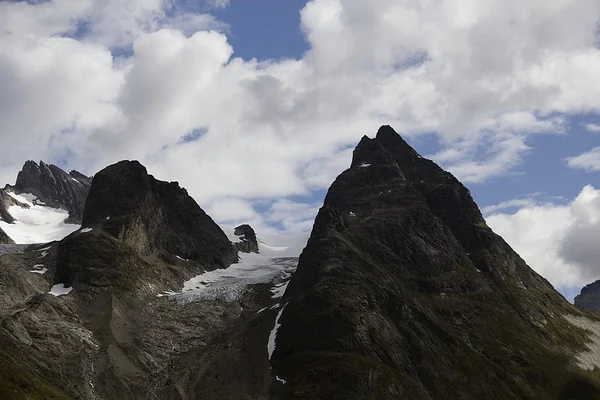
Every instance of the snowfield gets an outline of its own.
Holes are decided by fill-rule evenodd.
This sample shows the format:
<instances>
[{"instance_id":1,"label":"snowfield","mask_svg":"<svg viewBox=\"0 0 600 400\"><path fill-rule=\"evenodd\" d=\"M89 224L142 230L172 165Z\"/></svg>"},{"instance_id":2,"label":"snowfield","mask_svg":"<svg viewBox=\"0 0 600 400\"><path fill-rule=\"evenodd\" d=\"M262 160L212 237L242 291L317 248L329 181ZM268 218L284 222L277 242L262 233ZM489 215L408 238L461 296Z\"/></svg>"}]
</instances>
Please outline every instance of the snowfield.
<instances>
[{"instance_id":1,"label":"snowfield","mask_svg":"<svg viewBox=\"0 0 600 400\"><path fill-rule=\"evenodd\" d=\"M11 192L6 192L12 197L21 203L28 205L30 208L23 208L17 205L9 206L8 211L16 220L12 225L4 221L0 221L0 228L18 244L44 243L61 239L80 228L78 224L67 224L63 222L68 216L68 212L64 210L48 207L43 205L35 204L36 197L30 194L26 194L18 195Z\"/></svg>"},{"instance_id":2,"label":"snowfield","mask_svg":"<svg viewBox=\"0 0 600 400\"><path fill-rule=\"evenodd\" d=\"M265 236L258 236L259 248L259 254L251 253L239 253L240 261L225 269L219 269L201 274L185 282L181 292L170 296L176 301L189 302L204 300L217 300L231 302L239 300L246 289L250 285L264 283L271 284L274 299L282 296L292 275L296 269L299 255L306 244L309 233L297 234ZM228 234L231 240L238 237Z\"/></svg>"}]
</instances>

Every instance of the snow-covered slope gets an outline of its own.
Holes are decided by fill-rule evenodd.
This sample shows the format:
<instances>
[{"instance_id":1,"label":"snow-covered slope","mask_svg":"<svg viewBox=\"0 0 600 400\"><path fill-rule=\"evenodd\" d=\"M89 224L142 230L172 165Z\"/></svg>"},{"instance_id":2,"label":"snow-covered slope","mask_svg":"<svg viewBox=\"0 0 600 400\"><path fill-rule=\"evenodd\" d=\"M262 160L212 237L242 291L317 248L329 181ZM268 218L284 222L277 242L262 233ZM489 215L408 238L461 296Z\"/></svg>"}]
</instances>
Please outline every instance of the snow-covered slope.
<instances>
[{"instance_id":1,"label":"snow-covered slope","mask_svg":"<svg viewBox=\"0 0 600 400\"><path fill-rule=\"evenodd\" d=\"M272 286L273 298L277 298L282 296L289 280L296 269L299 256L307 241L309 233L300 234L258 236L259 246L259 254L251 253L239 253L240 261L227 268L210 271L192 278L184 283L181 293L172 294L176 300L184 302L203 300L237 301L249 285L269 282ZM233 230L225 227L224 230L233 242L237 237L233 234Z\"/></svg>"},{"instance_id":2,"label":"snow-covered slope","mask_svg":"<svg viewBox=\"0 0 600 400\"><path fill-rule=\"evenodd\" d=\"M28 194L16 194L9 191L8 194L16 200L26 206L14 205L8 208L8 212L15 218L15 223L8 223L4 221L0 221L0 228L11 238L18 244L44 243L55 240L59 240L71 233L79 228L79 224L67 224L63 222L69 215L68 211L57 208L49 207L38 201L35 196Z\"/></svg>"}]
</instances>

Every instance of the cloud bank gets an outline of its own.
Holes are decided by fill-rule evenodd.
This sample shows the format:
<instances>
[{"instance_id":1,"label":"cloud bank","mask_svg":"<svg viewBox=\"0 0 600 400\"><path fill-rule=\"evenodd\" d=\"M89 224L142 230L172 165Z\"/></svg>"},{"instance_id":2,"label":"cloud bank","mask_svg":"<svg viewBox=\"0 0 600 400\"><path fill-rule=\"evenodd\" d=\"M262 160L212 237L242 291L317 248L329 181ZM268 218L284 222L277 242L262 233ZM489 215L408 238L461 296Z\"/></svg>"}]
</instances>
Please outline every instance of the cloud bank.
<instances>
[{"instance_id":1,"label":"cloud bank","mask_svg":"<svg viewBox=\"0 0 600 400\"><path fill-rule=\"evenodd\" d=\"M351 148L363 134L373 134L380 124L390 124L407 136L434 135L442 148L432 157L467 183L485 182L513 171L530 148L529 138L542 134L565 134L565 119L582 112L597 112L600 108L600 87L589 83L600 81L600 54L597 24L600 17L600 3L596 0L563 0L555 3L542 0L444 0L438 1L404 0L310 0L300 12L300 22L309 50L298 59L246 60L237 57L227 38L227 25L208 13L212 7L227 7L228 1L206 1L204 12L171 0L53 0L44 2L0 2L0 145L5 150L0 161L0 181L11 182L25 159L41 159L90 173L120 159L140 159L158 179L177 180L207 209L225 220L254 218L261 226L291 231L309 228L315 209L313 203L290 200L324 189L349 164ZM596 156L568 161L573 166L592 169Z\"/></svg>"}]
</instances>

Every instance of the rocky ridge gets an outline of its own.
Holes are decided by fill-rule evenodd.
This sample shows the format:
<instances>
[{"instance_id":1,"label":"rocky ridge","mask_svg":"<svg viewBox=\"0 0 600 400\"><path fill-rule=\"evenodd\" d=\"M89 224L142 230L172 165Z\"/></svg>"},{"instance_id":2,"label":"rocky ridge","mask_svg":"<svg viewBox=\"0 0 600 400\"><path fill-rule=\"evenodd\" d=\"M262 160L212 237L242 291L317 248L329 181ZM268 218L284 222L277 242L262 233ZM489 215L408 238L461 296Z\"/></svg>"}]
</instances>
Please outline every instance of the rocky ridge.
<instances>
[{"instance_id":1,"label":"rocky ridge","mask_svg":"<svg viewBox=\"0 0 600 400\"><path fill-rule=\"evenodd\" d=\"M270 252L268 276L280 263L290 275L296 259L281 255L278 242L266 247L249 226L241 225L233 233L242 240L232 245L227 236L176 182L159 182L137 161L122 161L95 174L82 215L82 228L58 242L29 246L1 245L0 255L0 399L171 399L175 400L334 399L600 399L600 380L595 372L579 368L600 364L586 348L592 336L580 327L598 327L598 320L570 305L487 226L468 190L449 173L417 154L391 127L383 126L374 139L364 137L355 149L352 164L332 185L316 218L311 236L292 278L277 275L276 281L254 279ZM192 283L203 294L236 288L235 297L185 296L176 292ZM234 286L215 281L214 275L230 278Z\"/></svg>"},{"instance_id":2,"label":"rocky ridge","mask_svg":"<svg viewBox=\"0 0 600 400\"><path fill-rule=\"evenodd\" d=\"M26 396L48 399L103 399L122 398L139 399L194 398L190 393L204 393L202 398L244 399L253 392L257 398L268 390L269 367L264 344L259 342L267 338L274 311L263 311L274 302L269 283L252 285L232 302L208 300L182 303L172 300L168 294L180 290L186 280L203 272L226 267L237 260L237 250L214 222L176 182L156 181L139 162L124 161L106 168L95 175L83 215L82 228L58 242L21 248L7 245L0 259L0 343L8 352L0 354L0 369L5 373L6 385L0 380L0 398L20 399ZM233 366L240 370L254 371L255 377L248 376L243 383L209 389L194 382L213 380L212 370L225 375Z\"/></svg>"}]
</instances>

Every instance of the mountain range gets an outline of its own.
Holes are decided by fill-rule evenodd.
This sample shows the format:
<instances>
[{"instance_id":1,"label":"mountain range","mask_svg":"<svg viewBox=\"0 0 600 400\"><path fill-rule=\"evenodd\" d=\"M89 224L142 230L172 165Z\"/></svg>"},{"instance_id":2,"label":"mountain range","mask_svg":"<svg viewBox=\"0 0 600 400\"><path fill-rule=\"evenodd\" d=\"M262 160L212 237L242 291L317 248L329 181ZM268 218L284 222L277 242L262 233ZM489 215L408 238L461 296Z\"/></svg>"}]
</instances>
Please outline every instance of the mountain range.
<instances>
[{"instance_id":1,"label":"mountain range","mask_svg":"<svg viewBox=\"0 0 600 400\"><path fill-rule=\"evenodd\" d=\"M234 228L219 226L177 182L157 181L138 161L120 161L90 177L43 163L26 162L16 181L0 190L0 331L0 399L284 399L503 399L600 399L600 318L592 311L600 307L600 284L587 287L573 306L489 228L466 187L453 176L412 149L390 126L382 126L373 138L363 137L354 150L351 166L334 180L316 217L310 234L266 236L246 224Z\"/></svg>"}]
</instances>

